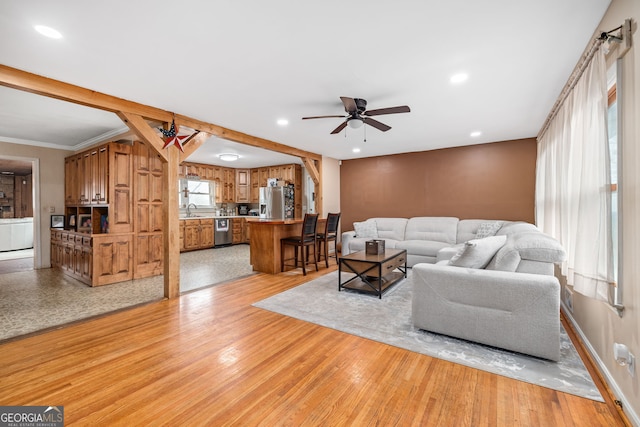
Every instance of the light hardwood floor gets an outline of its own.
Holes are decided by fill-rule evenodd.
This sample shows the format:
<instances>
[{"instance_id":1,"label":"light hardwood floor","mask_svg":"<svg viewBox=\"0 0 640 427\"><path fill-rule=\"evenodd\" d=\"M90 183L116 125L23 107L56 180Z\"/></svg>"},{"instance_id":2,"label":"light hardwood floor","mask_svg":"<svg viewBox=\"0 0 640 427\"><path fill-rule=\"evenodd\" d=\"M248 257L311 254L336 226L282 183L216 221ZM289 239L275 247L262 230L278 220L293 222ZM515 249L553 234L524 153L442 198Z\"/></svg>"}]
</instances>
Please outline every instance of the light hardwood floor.
<instances>
[{"instance_id":1,"label":"light hardwood floor","mask_svg":"<svg viewBox=\"0 0 640 427\"><path fill-rule=\"evenodd\" d=\"M261 274L183 295L176 299L157 302L0 345L0 405L64 405L66 425L114 426L156 425L185 426L305 426L415 425L423 426L625 426L605 390L599 385L608 402L600 403L425 356L252 307L250 304L326 273L326 268L303 277L299 270L274 276Z\"/></svg>"}]
</instances>

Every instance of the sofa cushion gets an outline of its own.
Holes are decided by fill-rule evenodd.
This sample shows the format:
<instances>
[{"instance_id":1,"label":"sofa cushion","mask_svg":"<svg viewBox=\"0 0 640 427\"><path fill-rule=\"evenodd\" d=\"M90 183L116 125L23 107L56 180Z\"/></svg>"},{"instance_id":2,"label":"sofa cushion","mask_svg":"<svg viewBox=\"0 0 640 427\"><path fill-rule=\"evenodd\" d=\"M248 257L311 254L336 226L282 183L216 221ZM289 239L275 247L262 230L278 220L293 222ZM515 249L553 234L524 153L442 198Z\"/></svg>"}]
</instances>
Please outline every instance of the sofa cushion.
<instances>
[{"instance_id":1,"label":"sofa cushion","mask_svg":"<svg viewBox=\"0 0 640 427\"><path fill-rule=\"evenodd\" d=\"M486 267L502 246L506 243L507 236L491 236L481 239L474 239L467 242L465 244L453 258L449 261L449 265L453 266L471 268L476 268L481 269Z\"/></svg>"},{"instance_id":2,"label":"sofa cushion","mask_svg":"<svg viewBox=\"0 0 640 427\"><path fill-rule=\"evenodd\" d=\"M454 217L413 217L408 220L404 240L417 240L441 242L451 245L456 244L456 233L459 220Z\"/></svg>"},{"instance_id":3,"label":"sofa cushion","mask_svg":"<svg viewBox=\"0 0 640 427\"><path fill-rule=\"evenodd\" d=\"M519 221L517 222L505 223L496 233L496 235L508 235L516 233L529 232L537 232L541 231L533 224Z\"/></svg>"},{"instance_id":4,"label":"sofa cushion","mask_svg":"<svg viewBox=\"0 0 640 427\"><path fill-rule=\"evenodd\" d=\"M372 220L368 220L363 222L353 222L355 233L356 233L356 237L361 238L379 238L378 234L376 222Z\"/></svg>"},{"instance_id":5,"label":"sofa cushion","mask_svg":"<svg viewBox=\"0 0 640 427\"><path fill-rule=\"evenodd\" d=\"M425 256L436 257L440 250L449 246L448 243L434 241L416 240L406 240L402 241L398 241L396 245L397 249L406 249L408 254Z\"/></svg>"},{"instance_id":6,"label":"sofa cushion","mask_svg":"<svg viewBox=\"0 0 640 427\"><path fill-rule=\"evenodd\" d=\"M477 231L482 223L488 222L488 220L478 219L466 219L464 220L460 220L457 227L456 242L458 244L462 244L472 239L476 238Z\"/></svg>"},{"instance_id":7,"label":"sofa cushion","mask_svg":"<svg viewBox=\"0 0 640 427\"><path fill-rule=\"evenodd\" d=\"M564 261L566 256L566 252L557 240L547 235L540 232L527 232L525 233L519 233L513 236L512 240L514 247L519 251L521 259L527 260L552 263Z\"/></svg>"},{"instance_id":8,"label":"sofa cushion","mask_svg":"<svg viewBox=\"0 0 640 427\"><path fill-rule=\"evenodd\" d=\"M369 220L375 221L379 238L396 240L397 241L401 240L405 240L405 231L408 219L406 218L373 218Z\"/></svg>"},{"instance_id":9,"label":"sofa cushion","mask_svg":"<svg viewBox=\"0 0 640 427\"><path fill-rule=\"evenodd\" d=\"M546 263L551 263L563 261L565 257L565 252L561 245L553 238L538 231L534 232L522 232L512 233L507 236L507 242L496 254L486 268L490 270L496 270L513 272L518 271L521 261L525 260ZM521 228L521 224L518 224L518 228Z\"/></svg>"},{"instance_id":10,"label":"sofa cushion","mask_svg":"<svg viewBox=\"0 0 640 427\"><path fill-rule=\"evenodd\" d=\"M489 222L484 222L480 224L476 232L475 239L479 239L487 237L494 236L498 230L502 227L503 223L502 221L493 221Z\"/></svg>"}]
</instances>

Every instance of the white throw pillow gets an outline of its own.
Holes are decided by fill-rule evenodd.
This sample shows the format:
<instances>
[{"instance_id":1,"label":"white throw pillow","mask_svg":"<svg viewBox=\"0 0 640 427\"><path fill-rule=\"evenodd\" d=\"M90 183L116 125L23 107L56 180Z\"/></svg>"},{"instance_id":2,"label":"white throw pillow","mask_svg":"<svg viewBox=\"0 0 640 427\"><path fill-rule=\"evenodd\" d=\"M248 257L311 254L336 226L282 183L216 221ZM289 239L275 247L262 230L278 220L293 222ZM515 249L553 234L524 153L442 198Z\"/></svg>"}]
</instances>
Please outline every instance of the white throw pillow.
<instances>
[{"instance_id":1,"label":"white throw pillow","mask_svg":"<svg viewBox=\"0 0 640 427\"><path fill-rule=\"evenodd\" d=\"M486 267L497 252L506 242L506 236L492 236L481 239L474 239L467 242L464 245L449 261L449 265L453 266L471 268L482 269Z\"/></svg>"},{"instance_id":2,"label":"white throw pillow","mask_svg":"<svg viewBox=\"0 0 640 427\"><path fill-rule=\"evenodd\" d=\"M485 222L480 224L477 230L475 237L476 239L480 239L492 236L494 236L498 230L502 227L504 221L495 221L491 222Z\"/></svg>"},{"instance_id":3,"label":"white throw pillow","mask_svg":"<svg viewBox=\"0 0 640 427\"><path fill-rule=\"evenodd\" d=\"M362 222L354 222L354 230L357 238L378 238L377 226L374 220L369 220Z\"/></svg>"}]
</instances>

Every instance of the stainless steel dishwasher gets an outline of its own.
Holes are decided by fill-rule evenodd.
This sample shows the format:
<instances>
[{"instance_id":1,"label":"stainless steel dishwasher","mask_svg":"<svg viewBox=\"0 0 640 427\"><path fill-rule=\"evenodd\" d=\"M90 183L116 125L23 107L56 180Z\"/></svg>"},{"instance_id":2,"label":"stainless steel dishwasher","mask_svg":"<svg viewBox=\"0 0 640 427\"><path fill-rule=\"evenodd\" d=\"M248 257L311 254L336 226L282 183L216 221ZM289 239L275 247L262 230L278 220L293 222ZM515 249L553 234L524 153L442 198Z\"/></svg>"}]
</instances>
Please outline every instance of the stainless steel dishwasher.
<instances>
[{"instance_id":1,"label":"stainless steel dishwasher","mask_svg":"<svg viewBox=\"0 0 640 427\"><path fill-rule=\"evenodd\" d=\"M231 245L233 236L232 233L232 229L231 218L214 218L214 245L217 246Z\"/></svg>"}]
</instances>

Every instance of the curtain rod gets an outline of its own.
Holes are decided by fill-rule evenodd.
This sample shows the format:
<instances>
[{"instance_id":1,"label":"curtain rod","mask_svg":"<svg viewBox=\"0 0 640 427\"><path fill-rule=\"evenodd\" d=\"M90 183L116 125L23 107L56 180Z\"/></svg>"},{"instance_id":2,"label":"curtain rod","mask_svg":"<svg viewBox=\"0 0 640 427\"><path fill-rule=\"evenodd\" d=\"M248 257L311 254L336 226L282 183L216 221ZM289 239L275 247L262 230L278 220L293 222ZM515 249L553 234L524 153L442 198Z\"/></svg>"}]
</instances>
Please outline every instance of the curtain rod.
<instances>
[{"instance_id":1,"label":"curtain rod","mask_svg":"<svg viewBox=\"0 0 640 427\"><path fill-rule=\"evenodd\" d=\"M556 101L537 135L538 139L546 132L551 122L555 117L571 91L575 86L598 50L604 42L610 40L620 42L624 40L626 44L626 48L620 56L622 56L631 48L631 19L626 19L623 25L606 32L601 32L599 36L592 42L591 46L581 57ZM616 31L620 31L620 35L611 35Z\"/></svg>"}]
</instances>

